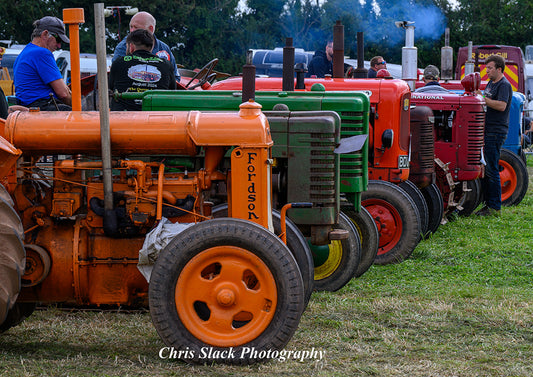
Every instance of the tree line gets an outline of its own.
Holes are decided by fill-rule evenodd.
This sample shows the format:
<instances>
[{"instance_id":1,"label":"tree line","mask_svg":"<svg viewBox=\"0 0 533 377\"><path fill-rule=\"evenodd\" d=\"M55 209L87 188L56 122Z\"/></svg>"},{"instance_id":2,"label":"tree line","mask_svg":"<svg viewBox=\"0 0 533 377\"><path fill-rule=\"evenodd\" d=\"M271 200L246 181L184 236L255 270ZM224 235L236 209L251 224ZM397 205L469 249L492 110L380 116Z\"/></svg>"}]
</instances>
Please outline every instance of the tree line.
<instances>
[{"instance_id":1,"label":"tree line","mask_svg":"<svg viewBox=\"0 0 533 377\"><path fill-rule=\"evenodd\" d=\"M388 62L400 64L402 47L405 42L405 31L395 26L395 21L415 21L415 45L418 49L419 67L429 64L440 65L440 49L444 44L444 29L450 27L450 45L455 50L471 41L475 44L498 44L524 47L533 42L530 38L533 33L533 0L457 0L453 6L448 0L219 0L154 0L148 1L132 0L127 3L104 4L110 6L128 5L151 13L157 20L155 35L171 46L177 62L188 68L200 67L215 57L220 59L217 69L233 74L240 73L248 49L270 49L284 46L286 37L293 38L295 47L311 51L322 48L332 36L333 26L338 19L344 24L345 40L345 55L357 59L356 32L364 31L366 60L381 54ZM62 18L62 8L85 8L85 22L80 28L81 52L95 52L94 23L94 3L102 1L70 0L13 0L0 2L0 39L12 40L22 44L29 43L33 21L49 14ZM115 9L112 16L106 18L107 50L112 53L116 45L127 33L130 16L125 15L123 10Z\"/></svg>"}]
</instances>

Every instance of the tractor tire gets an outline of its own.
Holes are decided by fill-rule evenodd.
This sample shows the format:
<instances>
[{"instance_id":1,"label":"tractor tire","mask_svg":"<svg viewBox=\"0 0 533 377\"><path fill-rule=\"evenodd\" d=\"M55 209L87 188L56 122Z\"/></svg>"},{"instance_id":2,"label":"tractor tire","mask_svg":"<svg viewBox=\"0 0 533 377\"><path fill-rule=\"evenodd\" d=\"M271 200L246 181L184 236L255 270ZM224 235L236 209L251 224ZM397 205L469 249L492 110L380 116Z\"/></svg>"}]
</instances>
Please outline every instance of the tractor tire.
<instances>
[{"instance_id":1,"label":"tractor tire","mask_svg":"<svg viewBox=\"0 0 533 377\"><path fill-rule=\"evenodd\" d=\"M502 196L502 206L511 206L519 204L523 199L527 191L529 180L527 168L519 156L506 149L502 149L499 162L500 176Z\"/></svg>"},{"instance_id":2,"label":"tractor tire","mask_svg":"<svg viewBox=\"0 0 533 377\"><path fill-rule=\"evenodd\" d=\"M433 183L433 184L427 186L421 190L425 200L428 207L428 215L429 219L428 224L428 233L431 234L435 233L440 225L444 215L444 206L442 194L439 190L437 185Z\"/></svg>"},{"instance_id":3,"label":"tractor tire","mask_svg":"<svg viewBox=\"0 0 533 377\"><path fill-rule=\"evenodd\" d=\"M32 314L36 306L36 303L28 302L16 302L14 306L9 310L6 320L0 325L0 333L4 332L11 328L16 326L22 322Z\"/></svg>"},{"instance_id":4,"label":"tractor tire","mask_svg":"<svg viewBox=\"0 0 533 377\"><path fill-rule=\"evenodd\" d=\"M421 232L423 238L425 238L428 232L429 212L427 204L423 195L416 185L412 181L407 180L400 183L399 185L411 198L415 203L419 212L421 221Z\"/></svg>"},{"instance_id":5,"label":"tractor tire","mask_svg":"<svg viewBox=\"0 0 533 377\"><path fill-rule=\"evenodd\" d=\"M176 357L190 363L204 363L223 362L233 364L250 364L262 360L261 356L269 350L281 350L290 340L297 328L304 309L304 287L298 265L288 248L278 237L259 225L242 219L222 218L202 222L186 229L175 237L162 251L154 266L149 287L149 304L152 321L158 333L166 345L182 352ZM254 354L246 353L247 350L254 350Z\"/></svg>"},{"instance_id":6,"label":"tractor tire","mask_svg":"<svg viewBox=\"0 0 533 377\"><path fill-rule=\"evenodd\" d=\"M359 212L343 209L346 215L350 218L358 232L359 237L361 241L361 259L355 273L354 277L359 277L365 273L370 268L374 261L378 252L379 242L379 233L375 221L367 210L362 205Z\"/></svg>"},{"instance_id":7,"label":"tractor tire","mask_svg":"<svg viewBox=\"0 0 533 377\"><path fill-rule=\"evenodd\" d=\"M320 248L328 248L324 253L320 253L322 257L319 257L316 250L324 250L313 247L314 259L314 288L318 291L336 291L345 286L356 274L361 258L361 242L358 234L358 230L348 216L341 211L339 214L339 223L333 226L334 229L343 229L348 231L349 235L347 239L331 241L330 245L325 245Z\"/></svg>"},{"instance_id":8,"label":"tractor tire","mask_svg":"<svg viewBox=\"0 0 533 377\"><path fill-rule=\"evenodd\" d=\"M23 243L24 232L21 221L19 217L14 209L13 202L4 187L0 183L0 326L10 318L9 311L14 308L15 303L21 288L21 278L24 273L25 267L25 251Z\"/></svg>"},{"instance_id":9,"label":"tractor tire","mask_svg":"<svg viewBox=\"0 0 533 377\"><path fill-rule=\"evenodd\" d=\"M457 213L461 216L470 216L480 204L482 200L481 182L479 178L475 180L467 181L467 190L469 190L465 192L464 200L461 205L462 209Z\"/></svg>"},{"instance_id":10,"label":"tractor tire","mask_svg":"<svg viewBox=\"0 0 533 377\"><path fill-rule=\"evenodd\" d=\"M307 306L314 288L314 267L312 253L309 245L307 241L296 225L287 216L286 218L287 246L296 260L300 269L304 285L305 293L305 305ZM213 218L220 218L228 216L228 208L227 203L217 205L213 208L212 213ZM274 231L278 237L281 233L281 216L279 211L273 209L272 215Z\"/></svg>"},{"instance_id":11,"label":"tractor tire","mask_svg":"<svg viewBox=\"0 0 533 377\"><path fill-rule=\"evenodd\" d=\"M399 263L408 258L420 241L421 233L420 216L416 205L406 192L396 185L389 182L373 180L369 182L367 191L362 193L362 205L367 209L374 219L380 233L379 249L374 264L384 265L394 263Z\"/></svg>"}]
</instances>

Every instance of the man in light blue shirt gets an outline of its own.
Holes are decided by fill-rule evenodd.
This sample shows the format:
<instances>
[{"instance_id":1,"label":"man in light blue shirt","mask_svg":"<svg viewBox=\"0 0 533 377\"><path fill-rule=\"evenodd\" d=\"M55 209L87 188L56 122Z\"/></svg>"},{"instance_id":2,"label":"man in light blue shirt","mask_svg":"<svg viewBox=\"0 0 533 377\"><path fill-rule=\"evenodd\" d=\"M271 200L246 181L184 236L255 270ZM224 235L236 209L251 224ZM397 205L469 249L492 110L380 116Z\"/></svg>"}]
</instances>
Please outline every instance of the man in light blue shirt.
<instances>
[{"instance_id":1,"label":"man in light blue shirt","mask_svg":"<svg viewBox=\"0 0 533 377\"><path fill-rule=\"evenodd\" d=\"M33 23L34 29L31 37L32 41L24 48L17 58L13 66L16 95L19 104L28 107L37 107L43 110L70 110L72 102L72 93L63 80L52 53L61 47L61 43L70 43L65 33L64 23L56 17L47 16Z\"/></svg>"},{"instance_id":2,"label":"man in light blue shirt","mask_svg":"<svg viewBox=\"0 0 533 377\"><path fill-rule=\"evenodd\" d=\"M177 81L180 82L180 76L176 64L174 56L171 51L170 47L165 43L157 39L154 34L156 22L155 18L149 12L137 12L131 19L129 25L130 32L139 29L143 29L149 31L154 37L155 42L152 52L155 55L163 59L170 61L175 70L175 76ZM125 37L116 47L114 52L113 61L128 54L126 41Z\"/></svg>"}]
</instances>

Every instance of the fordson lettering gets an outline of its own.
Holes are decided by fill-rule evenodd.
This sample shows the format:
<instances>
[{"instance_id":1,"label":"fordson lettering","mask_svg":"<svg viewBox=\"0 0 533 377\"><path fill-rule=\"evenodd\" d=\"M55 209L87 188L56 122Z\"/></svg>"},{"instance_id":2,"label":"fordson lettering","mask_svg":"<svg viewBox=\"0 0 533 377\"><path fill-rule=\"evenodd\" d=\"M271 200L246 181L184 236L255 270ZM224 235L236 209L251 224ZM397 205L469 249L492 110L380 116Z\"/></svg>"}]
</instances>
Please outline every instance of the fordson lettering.
<instances>
[{"instance_id":1,"label":"fordson lettering","mask_svg":"<svg viewBox=\"0 0 533 377\"><path fill-rule=\"evenodd\" d=\"M248 190L248 220L256 219L260 219L255 212L256 207L255 203L256 199L255 183L255 179L256 175L255 170L256 169L253 162L258 153L253 152L249 152L248 155L248 164L247 168L248 172L248 183L249 181Z\"/></svg>"}]
</instances>

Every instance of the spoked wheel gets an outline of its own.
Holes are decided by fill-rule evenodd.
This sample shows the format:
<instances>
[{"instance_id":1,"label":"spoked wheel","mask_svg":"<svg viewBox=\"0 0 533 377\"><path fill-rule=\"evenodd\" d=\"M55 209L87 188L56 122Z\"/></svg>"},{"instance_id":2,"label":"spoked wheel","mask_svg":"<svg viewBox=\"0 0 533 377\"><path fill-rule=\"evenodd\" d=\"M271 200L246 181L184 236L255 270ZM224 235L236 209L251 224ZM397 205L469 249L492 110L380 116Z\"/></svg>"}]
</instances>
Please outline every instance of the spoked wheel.
<instances>
[{"instance_id":1,"label":"spoked wheel","mask_svg":"<svg viewBox=\"0 0 533 377\"><path fill-rule=\"evenodd\" d=\"M468 216L472 214L477 207L478 207L482 200L481 183L480 179L475 179L477 180L466 181L467 188L464 196L464 200L461 206L463 208L459 212L459 216Z\"/></svg>"},{"instance_id":2,"label":"spoked wheel","mask_svg":"<svg viewBox=\"0 0 533 377\"><path fill-rule=\"evenodd\" d=\"M529 178L527 168L519 156L506 149L502 149L499 162L500 176L502 196L502 205L507 206L517 205L522 201L527 191Z\"/></svg>"},{"instance_id":3,"label":"spoked wheel","mask_svg":"<svg viewBox=\"0 0 533 377\"><path fill-rule=\"evenodd\" d=\"M315 290L322 291L335 291L343 287L355 276L361 257L361 244L357 229L348 216L341 212L339 215L339 223L334 226L334 228L347 230L349 234L348 239L331 241L329 245L318 246L312 245L313 258L314 262L314 284Z\"/></svg>"},{"instance_id":4,"label":"spoked wheel","mask_svg":"<svg viewBox=\"0 0 533 377\"><path fill-rule=\"evenodd\" d=\"M370 214L362 205L359 212L352 210L343 209L346 215L350 218L358 232L361 242L361 260L356 270L354 277L358 277L362 275L370 268L374 261L378 252L379 242L379 234L378 229L374 220Z\"/></svg>"},{"instance_id":5,"label":"spoked wheel","mask_svg":"<svg viewBox=\"0 0 533 377\"><path fill-rule=\"evenodd\" d=\"M297 262L302 276L305 292L305 301L306 307L311 296L314 286L314 270L313 259L310 247L307 241L296 225L287 216L286 219L287 245ZM228 217L228 207L227 202L214 207L212 211L212 216L216 218ZM278 237L281 233L281 216L279 211L273 209L272 216L274 231Z\"/></svg>"},{"instance_id":6,"label":"spoked wheel","mask_svg":"<svg viewBox=\"0 0 533 377\"><path fill-rule=\"evenodd\" d=\"M400 183L399 185L411 198L415 203L419 212L421 221L421 227L422 235L425 237L428 231L429 213L428 207L423 195L416 185L412 181L407 180Z\"/></svg>"},{"instance_id":7,"label":"spoked wheel","mask_svg":"<svg viewBox=\"0 0 533 377\"><path fill-rule=\"evenodd\" d=\"M421 233L420 218L416 205L406 192L397 186L389 182L373 180L368 183L368 190L362 193L362 204L374 218L380 234L379 243L379 249L374 263L382 265L401 262L409 257L419 242Z\"/></svg>"},{"instance_id":8,"label":"spoked wheel","mask_svg":"<svg viewBox=\"0 0 533 377\"><path fill-rule=\"evenodd\" d=\"M443 197L439 189L436 184L432 184L425 187L421 191L426 201L428 208L428 214L429 218L428 225L428 232L432 234L436 232L441 223L444 213Z\"/></svg>"},{"instance_id":9,"label":"spoked wheel","mask_svg":"<svg viewBox=\"0 0 533 377\"><path fill-rule=\"evenodd\" d=\"M4 330L14 325L12 318L9 313L13 308L21 288L21 277L24 273L25 263L25 249L22 241L24 234L22 224L19 217L14 209L13 202L4 187L0 183L0 324Z\"/></svg>"},{"instance_id":10,"label":"spoked wheel","mask_svg":"<svg viewBox=\"0 0 533 377\"><path fill-rule=\"evenodd\" d=\"M197 363L226 362L236 364L247 364L262 360L260 356L271 350L281 350L294 334L304 308L304 288L298 265L288 249L278 237L259 225L240 219L222 218L203 222L188 228L174 238L161 253L154 267L149 287L149 301L152 320L157 331L165 343L176 350L188 350L177 356L188 362Z\"/></svg>"}]
</instances>

